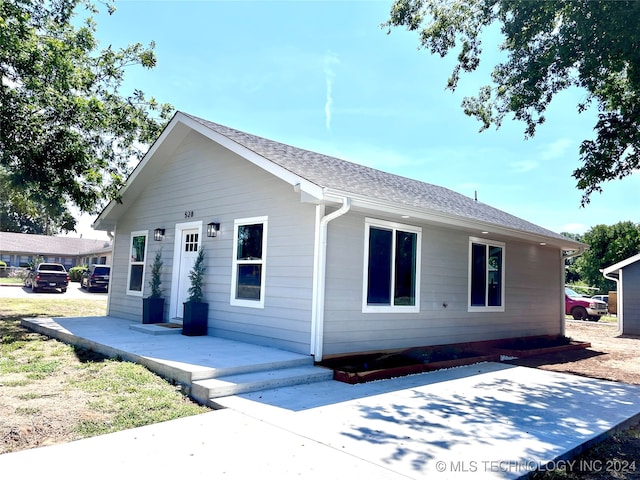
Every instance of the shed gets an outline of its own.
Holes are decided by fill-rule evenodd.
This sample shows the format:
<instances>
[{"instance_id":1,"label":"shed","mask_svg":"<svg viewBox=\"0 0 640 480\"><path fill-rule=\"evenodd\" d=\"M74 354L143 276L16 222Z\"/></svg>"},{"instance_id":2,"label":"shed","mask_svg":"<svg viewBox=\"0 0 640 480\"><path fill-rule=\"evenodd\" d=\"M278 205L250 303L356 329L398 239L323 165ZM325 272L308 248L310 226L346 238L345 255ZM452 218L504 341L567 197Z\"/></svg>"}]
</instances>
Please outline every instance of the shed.
<instances>
[{"instance_id":1,"label":"shed","mask_svg":"<svg viewBox=\"0 0 640 480\"><path fill-rule=\"evenodd\" d=\"M603 270L603 274L605 278L616 281L617 286L617 313L619 328L623 335L640 335L640 253L608 267Z\"/></svg>"}]
</instances>

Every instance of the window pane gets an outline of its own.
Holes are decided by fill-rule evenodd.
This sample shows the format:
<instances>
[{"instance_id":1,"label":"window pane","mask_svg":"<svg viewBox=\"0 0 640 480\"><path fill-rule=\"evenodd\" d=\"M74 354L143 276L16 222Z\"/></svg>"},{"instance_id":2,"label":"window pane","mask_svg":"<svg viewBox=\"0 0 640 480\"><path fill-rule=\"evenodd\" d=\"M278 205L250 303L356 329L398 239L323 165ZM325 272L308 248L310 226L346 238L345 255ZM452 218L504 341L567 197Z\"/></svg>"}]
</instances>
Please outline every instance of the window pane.
<instances>
[{"instance_id":1,"label":"window pane","mask_svg":"<svg viewBox=\"0 0 640 480\"><path fill-rule=\"evenodd\" d=\"M256 265L252 264L250 265L238 265L237 276L237 285L236 298L241 299L256 300L260 300L261 280L261 265Z\"/></svg>"},{"instance_id":2,"label":"window pane","mask_svg":"<svg viewBox=\"0 0 640 480\"><path fill-rule=\"evenodd\" d=\"M370 228L369 240L368 281L367 304L372 305L391 305L391 284L392 250L392 231L374 228Z\"/></svg>"},{"instance_id":3,"label":"window pane","mask_svg":"<svg viewBox=\"0 0 640 480\"><path fill-rule=\"evenodd\" d=\"M488 277L488 306L502 306L502 247L489 246Z\"/></svg>"},{"instance_id":4,"label":"window pane","mask_svg":"<svg viewBox=\"0 0 640 480\"><path fill-rule=\"evenodd\" d=\"M415 305L416 264L416 243L417 235L413 233L398 231L396 233L396 257L395 262L396 272L394 302L395 305Z\"/></svg>"},{"instance_id":5,"label":"window pane","mask_svg":"<svg viewBox=\"0 0 640 480\"><path fill-rule=\"evenodd\" d=\"M482 244L474 244L472 246L472 260L471 283L471 306L485 306L486 280L486 246Z\"/></svg>"},{"instance_id":6,"label":"window pane","mask_svg":"<svg viewBox=\"0 0 640 480\"><path fill-rule=\"evenodd\" d=\"M243 225L238 227L238 237L237 260L258 260L262 258L263 228L263 224L257 224L253 225Z\"/></svg>"},{"instance_id":7,"label":"window pane","mask_svg":"<svg viewBox=\"0 0 640 480\"><path fill-rule=\"evenodd\" d=\"M143 271L144 265L130 265L131 270L129 290L134 291L142 291L142 283Z\"/></svg>"},{"instance_id":8,"label":"window pane","mask_svg":"<svg viewBox=\"0 0 640 480\"><path fill-rule=\"evenodd\" d=\"M144 257L146 236L135 236L132 239L131 262L144 262Z\"/></svg>"}]
</instances>

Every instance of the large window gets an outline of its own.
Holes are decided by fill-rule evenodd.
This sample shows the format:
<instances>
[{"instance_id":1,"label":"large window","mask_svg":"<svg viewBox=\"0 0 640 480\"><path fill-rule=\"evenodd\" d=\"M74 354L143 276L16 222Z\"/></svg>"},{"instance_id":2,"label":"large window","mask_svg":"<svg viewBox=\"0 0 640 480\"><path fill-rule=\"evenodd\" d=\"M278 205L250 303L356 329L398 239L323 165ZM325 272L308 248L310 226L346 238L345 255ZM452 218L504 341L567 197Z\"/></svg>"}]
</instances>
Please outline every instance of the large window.
<instances>
[{"instance_id":1,"label":"large window","mask_svg":"<svg viewBox=\"0 0 640 480\"><path fill-rule=\"evenodd\" d=\"M267 216L248 219L236 220L234 226L234 243L231 300L232 305L260 308L264 308L266 243L267 235Z\"/></svg>"},{"instance_id":2,"label":"large window","mask_svg":"<svg viewBox=\"0 0 640 480\"><path fill-rule=\"evenodd\" d=\"M144 275L147 241L147 231L138 231L131 234L130 248L129 267L127 286L127 295L143 296Z\"/></svg>"},{"instance_id":3,"label":"large window","mask_svg":"<svg viewBox=\"0 0 640 480\"><path fill-rule=\"evenodd\" d=\"M402 311L419 312L420 247L421 237L421 228L366 218L365 251L363 301L363 311L368 312Z\"/></svg>"},{"instance_id":4,"label":"large window","mask_svg":"<svg viewBox=\"0 0 640 480\"><path fill-rule=\"evenodd\" d=\"M504 311L504 243L471 238L470 245L469 288L469 311Z\"/></svg>"}]
</instances>

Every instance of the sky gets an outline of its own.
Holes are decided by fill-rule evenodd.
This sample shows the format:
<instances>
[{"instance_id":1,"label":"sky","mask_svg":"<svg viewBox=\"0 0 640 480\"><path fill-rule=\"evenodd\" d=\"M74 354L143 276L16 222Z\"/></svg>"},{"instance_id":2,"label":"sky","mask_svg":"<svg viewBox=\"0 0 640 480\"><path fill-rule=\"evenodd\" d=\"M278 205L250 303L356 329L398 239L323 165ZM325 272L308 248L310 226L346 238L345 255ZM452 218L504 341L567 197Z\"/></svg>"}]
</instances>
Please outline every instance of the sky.
<instances>
[{"instance_id":1,"label":"sky","mask_svg":"<svg viewBox=\"0 0 640 480\"><path fill-rule=\"evenodd\" d=\"M585 98L585 92L576 89L558 94L548 109L545 122L531 140L524 137L525 124L507 117L500 128L479 132L480 122L465 115L460 105L464 97L476 94L479 87L490 83L491 69L505 55L498 50L498 30L488 33L479 71L463 75L455 93L444 88L455 63L454 53L443 59L419 47L418 34L397 28L389 33L380 25L388 19L392 1L203 1L119 0L114 15L102 14L96 17L99 48L155 43L158 63L155 69L129 68L121 94L128 95L136 88L159 101L171 103L176 109L256 135L452 189L487 204L557 232L583 233L597 224L611 224L629 220L640 224L640 173L602 185L605 192L593 194L590 205L580 207L581 194L571 173L580 166L579 145L583 140L593 138L597 111L577 112L577 103ZM95 217L83 216L76 232L86 238L106 238L104 232L92 231L90 225Z\"/></svg>"}]
</instances>

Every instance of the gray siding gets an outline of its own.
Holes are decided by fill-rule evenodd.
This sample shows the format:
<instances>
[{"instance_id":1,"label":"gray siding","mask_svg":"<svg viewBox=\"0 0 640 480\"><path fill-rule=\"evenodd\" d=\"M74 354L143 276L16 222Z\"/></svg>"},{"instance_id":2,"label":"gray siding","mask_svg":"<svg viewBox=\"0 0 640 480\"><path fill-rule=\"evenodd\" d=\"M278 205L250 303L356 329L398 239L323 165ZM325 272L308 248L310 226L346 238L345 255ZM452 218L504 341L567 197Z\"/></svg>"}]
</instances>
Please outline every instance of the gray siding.
<instances>
[{"instance_id":1,"label":"gray siding","mask_svg":"<svg viewBox=\"0 0 640 480\"><path fill-rule=\"evenodd\" d=\"M212 221L220 222L221 230L218 238L202 238L207 257L207 271L204 291L209 307L209 333L220 337L273 346L300 353L309 353L315 223L315 206L300 201L300 195L290 186L242 158L192 131L178 145L169 158L158 153L151 161L162 163L162 168L150 170L135 181L147 184L141 194L133 200L123 199L127 211L119 218L115 238L109 314L141 322L142 297L126 295L126 288L131 231L145 230L149 234L143 296L148 296L149 266L157 250L162 248L164 265L162 286L166 300L166 321L170 312L175 226L180 223L202 221L203 226ZM560 260L559 250L491 236L485 238L506 243L505 312L468 313L467 309L469 236L481 236L477 233L422 224L421 299L419 313L362 313L365 216L379 216L353 211L329 223L324 350L326 355L354 352L559 333L561 329L561 295ZM232 306L230 302L234 219L268 216L266 262L265 305L263 309ZM159 243L152 239L154 228L165 228L165 239ZM194 211L194 216L185 220L185 211Z\"/></svg>"},{"instance_id":2,"label":"gray siding","mask_svg":"<svg viewBox=\"0 0 640 480\"><path fill-rule=\"evenodd\" d=\"M622 270L623 280L623 330L622 334L633 335L640 335L640 262L636 262L627 266Z\"/></svg>"},{"instance_id":3,"label":"gray siding","mask_svg":"<svg viewBox=\"0 0 640 480\"><path fill-rule=\"evenodd\" d=\"M175 224L203 220L203 243L207 257L207 276L204 288L205 299L209 304L209 334L274 346L301 353L309 353L312 285L313 245L315 210L313 205L301 203L299 195L288 185L242 158L211 142L195 132L191 132L178 147L171 159L153 159L166 162L157 178L147 178L148 185L142 194L128 206L126 214L119 219L114 250L112 293L110 299L110 315L141 321L142 297L126 296L126 287L130 231L149 230L149 240L146 264L150 263L157 249L162 248L164 264L162 288L168 305L171 289ZM266 292L264 309L230 306L233 235L234 220L257 216L268 216L268 230L266 260ZM206 224L214 220L221 223L221 232L217 238L207 238L204 231ZM166 228L163 242L152 241L153 231L157 227ZM149 267L145 271L144 296L148 295ZM194 212L193 218L185 219L185 210Z\"/></svg>"},{"instance_id":4,"label":"gray siding","mask_svg":"<svg viewBox=\"0 0 640 480\"><path fill-rule=\"evenodd\" d=\"M325 320L325 355L343 353L486 340L522 336L557 334L561 332L560 295L562 284L560 277L560 252L554 249L488 236L482 238L505 242L505 312L467 312L469 237L480 234L426 225L422 225L421 286L420 313L362 313L362 301L364 258L365 214L351 213L333 221L329 226L328 271Z\"/></svg>"}]
</instances>

